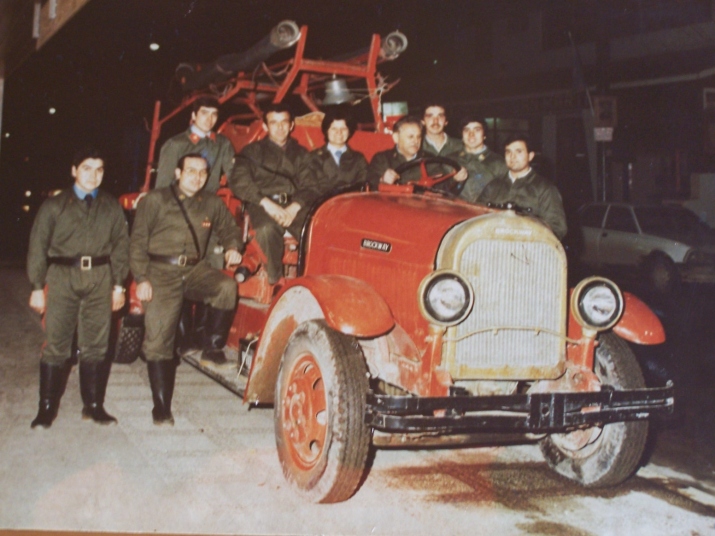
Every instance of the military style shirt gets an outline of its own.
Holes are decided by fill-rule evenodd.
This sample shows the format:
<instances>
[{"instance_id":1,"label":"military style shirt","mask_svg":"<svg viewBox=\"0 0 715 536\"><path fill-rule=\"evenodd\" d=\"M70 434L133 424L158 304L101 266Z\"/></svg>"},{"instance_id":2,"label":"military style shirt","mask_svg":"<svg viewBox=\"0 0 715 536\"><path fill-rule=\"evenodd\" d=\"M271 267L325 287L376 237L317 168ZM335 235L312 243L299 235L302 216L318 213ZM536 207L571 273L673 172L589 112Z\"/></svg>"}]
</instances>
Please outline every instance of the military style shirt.
<instances>
[{"instance_id":1,"label":"military style shirt","mask_svg":"<svg viewBox=\"0 0 715 536\"><path fill-rule=\"evenodd\" d=\"M128 239L127 224L122 208L114 197L100 189L89 210L84 202L78 198L73 189L69 188L43 202L33 224L30 239L27 261L27 271L33 290L40 290L45 286L48 269L48 257L110 256L111 279L114 285L122 286L128 273Z\"/></svg>"},{"instance_id":2,"label":"military style shirt","mask_svg":"<svg viewBox=\"0 0 715 536\"><path fill-rule=\"evenodd\" d=\"M446 157L446 156L459 151L463 148L463 144L461 140L456 138L451 137L445 134L446 136L446 141L439 151L437 151L436 147L425 137L422 142L422 151L429 156L441 156Z\"/></svg>"},{"instance_id":3,"label":"military style shirt","mask_svg":"<svg viewBox=\"0 0 715 536\"><path fill-rule=\"evenodd\" d=\"M186 154L196 153L200 154L207 160L210 170L204 191L214 193L219 189L221 175L231 176L235 152L232 144L229 139L220 134L212 133L202 138L192 132L191 128L167 140L161 148L155 184L155 188L169 187L176 179L175 172L179 159Z\"/></svg>"},{"instance_id":4,"label":"military style shirt","mask_svg":"<svg viewBox=\"0 0 715 536\"><path fill-rule=\"evenodd\" d=\"M490 203L502 204L508 202L513 202L521 208L531 208L531 213L545 222L559 239L563 239L567 231L567 224L561 196L555 185L531 169L527 175L512 182L508 175L495 179L486 186L479 197L478 201L484 203Z\"/></svg>"},{"instance_id":5,"label":"military style shirt","mask_svg":"<svg viewBox=\"0 0 715 536\"><path fill-rule=\"evenodd\" d=\"M490 182L496 178L504 176L508 173L508 169L502 157L487 148L483 152L476 154L468 152L464 149L455 153L448 155L448 157L456 161L468 171L468 177L460 194L460 197L472 203L475 203L485 186Z\"/></svg>"},{"instance_id":6,"label":"military style shirt","mask_svg":"<svg viewBox=\"0 0 715 536\"><path fill-rule=\"evenodd\" d=\"M373 188L377 188L381 178L387 169L394 169L407 162L406 158L395 148L391 149L379 152L374 155L368 167L367 176L368 181ZM416 165L408 170L400 176L399 183L415 182L419 180L421 176L421 166ZM427 156L421 149L416 155L415 159L423 158Z\"/></svg>"},{"instance_id":7,"label":"military style shirt","mask_svg":"<svg viewBox=\"0 0 715 536\"><path fill-rule=\"evenodd\" d=\"M229 184L234 195L243 201L258 205L263 198L281 194L289 196L292 202L296 202L302 207L308 206L317 198L316 181L307 171L309 152L293 138L289 138L284 147L278 146L267 137L259 141L249 144L236 156L236 160Z\"/></svg>"},{"instance_id":8,"label":"military style shirt","mask_svg":"<svg viewBox=\"0 0 715 536\"><path fill-rule=\"evenodd\" d=\"M191 197L184 196L175 184L169 187L151 191L139 202L132 230L130 245L130 268L135 279L139 284L145 280L149 262L149 253L157 255L198 257L203 259L210 234L216 234L219 242L225 249L235 248L241 250L243 245L240 231L233 217L221 199L213 194L201 191ZM189 227L171 190L175 190L185 209L196 233L201 251L197 252Z\"/></svg>"},{"instance_id":9,"label":"military style shirt","mask_svg":"<svg viewBox=\"0 0 715 536\"><path fill-rule=\"evenodd\" d=\"M336 162L327 146L323 146L310 153L311 157L308 164L309 173L316 179L318 192L321 196L338 189L365 182L367 177L367 162L363 154L352 150L348 147L344 148L345 152L341 155L339 166Z\"/></svg>"}]
</instances>

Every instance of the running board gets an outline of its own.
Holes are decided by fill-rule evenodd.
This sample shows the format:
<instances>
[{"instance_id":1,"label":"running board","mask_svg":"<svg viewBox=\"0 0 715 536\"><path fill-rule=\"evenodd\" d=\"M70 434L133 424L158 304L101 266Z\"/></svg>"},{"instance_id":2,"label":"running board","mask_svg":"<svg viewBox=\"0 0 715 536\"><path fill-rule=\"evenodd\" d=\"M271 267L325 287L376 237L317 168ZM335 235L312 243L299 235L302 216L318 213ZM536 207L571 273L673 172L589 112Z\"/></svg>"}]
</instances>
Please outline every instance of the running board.
<instances>
[{"instance_id":1,"label":"running board","mask_svg":"<svg viewBox=\"0 0 715 536\"><path fill-rule=\"evenodd\" d=\"M239 355L238 350L227 347L223 349L228 361L226 365L218 366L212 363L205 362L201 360L201 350L193 350L182 354L182 360L189 364L235 394L243 398L247 382L248 368L245 364L241 368L241 363L238 358Z\"/></svg>"}]
</instances>

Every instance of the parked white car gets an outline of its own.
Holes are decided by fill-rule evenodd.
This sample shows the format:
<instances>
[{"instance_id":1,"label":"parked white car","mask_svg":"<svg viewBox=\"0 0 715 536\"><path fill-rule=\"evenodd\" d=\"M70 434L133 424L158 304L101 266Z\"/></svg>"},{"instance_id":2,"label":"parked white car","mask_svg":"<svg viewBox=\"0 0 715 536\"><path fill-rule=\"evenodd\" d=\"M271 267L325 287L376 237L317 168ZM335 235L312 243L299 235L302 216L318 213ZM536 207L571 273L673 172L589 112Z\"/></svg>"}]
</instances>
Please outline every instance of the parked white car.
<instances>
[{"instance_id":1,"label":"parked white car","mask_svg":"<svg viewBox=\"0 0 715 536\"><path fill-rule=\"evenodd\" d=\"M590 203L580 209L580 221L583 233L583 247L580 260L587 266L598 269L627 269L631 274L644 276L655 290L663 293L672 292L677 289L681 281L699 283L715 283L715 233L692 212L680 206L636 205L621 203Z\"/></svg>"}]
</instances>

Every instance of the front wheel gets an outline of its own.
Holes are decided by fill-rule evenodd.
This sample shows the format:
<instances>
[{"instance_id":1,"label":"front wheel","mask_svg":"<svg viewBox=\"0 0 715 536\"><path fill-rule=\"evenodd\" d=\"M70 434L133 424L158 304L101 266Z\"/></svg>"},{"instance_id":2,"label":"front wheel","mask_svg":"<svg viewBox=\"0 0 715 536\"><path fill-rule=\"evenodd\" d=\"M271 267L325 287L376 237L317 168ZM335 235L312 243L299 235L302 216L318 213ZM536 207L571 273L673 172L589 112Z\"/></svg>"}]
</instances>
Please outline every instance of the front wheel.
<instances>
[{"instance_id":1,"label":"front wheel","mask_svg":"<svg viewBox=\"0 0 715 536\"><path fill-rule=\"evenodd\" d=\"M648 423L643 421L613 423L600 427L595 427L566 434L553 434L541 441L540 448L549 466L561 475L586 487L607 487L619 484L632 475L637 469L645 448ZM602 384L608 384L619 390L644 388L645 384L642 373L634 355L627 343L613 333L605 333L600 336L595 355L595 372Z\"/></svg>"},{"instance_id":2,"label":"front wheel","mask_svg":"<svg viewBox=\"0 0 715 536\"><path fill-rule=\"evenodd\" d=\"M346 500L357 490L366 467L370 443L370 431L364 420L368 384L367 371L362 353L355 339L330 329L321 319L302 323L291 337L284 353L276 384L274 421L278 455L286 478L295 489L310 501L318 503L332 503Z\"/></svg>"}]
</instances>

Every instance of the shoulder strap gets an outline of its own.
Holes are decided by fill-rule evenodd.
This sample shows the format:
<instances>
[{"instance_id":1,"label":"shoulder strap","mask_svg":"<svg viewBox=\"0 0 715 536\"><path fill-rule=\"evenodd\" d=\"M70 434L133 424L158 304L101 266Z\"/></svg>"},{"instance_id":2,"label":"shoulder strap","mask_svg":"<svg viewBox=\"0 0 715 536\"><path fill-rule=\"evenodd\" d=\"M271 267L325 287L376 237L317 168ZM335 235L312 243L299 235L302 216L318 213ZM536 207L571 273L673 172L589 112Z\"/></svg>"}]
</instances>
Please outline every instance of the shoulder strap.
<instances>
[{"instance_id":1,"label":"shoulder strap","mask_svg":"<svg viewBox=\"0 0 715 536\"><path fill-rule=\"evenodd\" d=\"M173 196L179 206L183 216L187 224L192 236L193 241L197 251L198 257L201 258L203 257L199 244L198 238L194 228L191 223L185 208L183 205L176 192L176 188L173 183L170 187Z\"/></svg>"}]
</instances>

